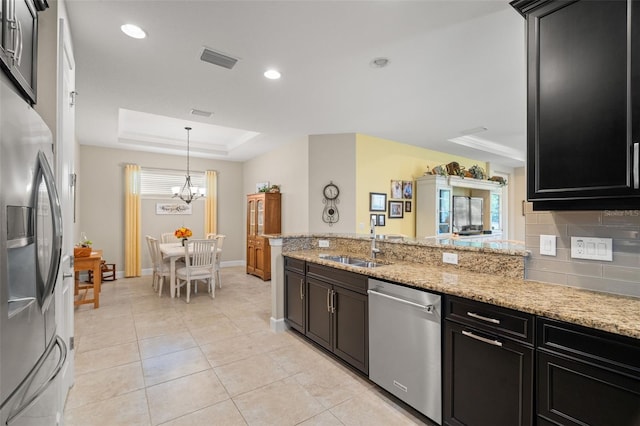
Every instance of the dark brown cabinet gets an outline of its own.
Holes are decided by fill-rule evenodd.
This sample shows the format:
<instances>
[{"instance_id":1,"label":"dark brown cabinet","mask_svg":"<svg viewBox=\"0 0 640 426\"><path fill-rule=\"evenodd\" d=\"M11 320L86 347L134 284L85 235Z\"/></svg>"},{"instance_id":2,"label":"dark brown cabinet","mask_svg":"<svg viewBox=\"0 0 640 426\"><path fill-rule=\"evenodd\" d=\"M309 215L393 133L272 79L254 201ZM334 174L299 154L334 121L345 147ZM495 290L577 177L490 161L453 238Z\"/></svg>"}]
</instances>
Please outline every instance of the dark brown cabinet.
<instances>
[{"instance_id":1,"label":"dark brown cabinet","mask_svg":"<svg viewBox=\"0 0 640 426\"><path fill-rule=\"evenodd\" d=\"M0 56L3 68L18 87L27 100L32 103L36 103L36 85L38 21L37 11L45 10L48 6L45 0L2 0Z\"/></svg>"},{"instance_id":2,"label":"dark brown cabinet","mask_svg":"<svg viewBox=\"0 0 640 426\"><path fill-rule=\"evenodd\" d=\"M285 297L285 319L288 325L298 331L304 333L305 325L305 261L286 257L284 258L285 265L284 285Z\"/></svg>"},{"instance_id":3,"label":"dark brown cabinet","mask_svg":"<svg viewBox=\"0 0 640 426\"><path fill-rule=\"evenodd\" d=\"M539 319L537 337L537 402L538 424L575 426L580 425L602 426L613 425L640 426L640 340L629 338L548 319Z\"/></svg>"},{"instance_id":4,"label":"dark brown cabinet","mask_svg":"<svg viewBox=\"0 0 640 426\"><path fill-rule=\"evenodd\" d=\"M528 75L527 166L527 198L534 203L534 209L575 209L640 208L640 146L640 59L637 46L640 42L640 3L632 0L597 1L547 1L517 0L510 3L527 18Z\"/></svg>"},{"instance_id":5,"label":"dark brown cabinet","mask_svg":"<svg viewBox=\"0 0 640 426\"><path fill-rule=\"evenodd\" d=\"M454 297L445 297L444 353L444 381L443 385L444 409L443 420L445 425L489 426L500 425L533 425L533 382L534 360L533 333L534 316L495 306Z\"/></svg>"},{"instance_id":6,"label":"dark brown cabinet","mask_svg":"<svg viewBox=\"0 0 640 426\"><path fill-rule=\"evenodd\" d=\"M368 375L368 299L366 294L367 284L367 277L355 273L306 262L306 273L304 292L298 286L300 274L290 268L285 267L285 315L288 324L299 331L302 324L305 336L362 372ZM304 320L300 322L300 300L304 300ZM289 262L289 258L285 258L285 262Z\"/></svg>"},{"instance_id":7,"label":"dark brown cabinet","mask_svg":"<svg viewBox=\"0 0 640 426\"><path fill-rule=\"evenodd\" d=\"M264 237L264 234L279 234L281 231L281 193L259 193L247 195L247 237L246 272L259 277L266 281L271 279L271 252L268 238Z\"/></svg>"}]
</instances>

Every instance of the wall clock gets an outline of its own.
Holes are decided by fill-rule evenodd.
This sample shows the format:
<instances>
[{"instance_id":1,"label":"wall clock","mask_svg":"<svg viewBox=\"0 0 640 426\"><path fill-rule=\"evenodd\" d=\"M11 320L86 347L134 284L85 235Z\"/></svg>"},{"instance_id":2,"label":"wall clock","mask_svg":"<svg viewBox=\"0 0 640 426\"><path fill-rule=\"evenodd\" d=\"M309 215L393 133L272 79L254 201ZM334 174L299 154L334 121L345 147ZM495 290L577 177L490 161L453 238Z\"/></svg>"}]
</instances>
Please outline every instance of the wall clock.
<instances>
[{"instance_id":1,"label":"wall clock","mask_svg":"<svg viewBox=\"0 0 640 426\"><path fill-rule=\"evenodd\" d=\"M324 195L323 203L325 206L323 210L322 217L323 221L331 226L335 223L339 221L339 213L337 207L339 201L338 197L340 192L338 187L331 180L330 183L325 186L323 190L323 197Z\"/></svg>"}]
</instances>

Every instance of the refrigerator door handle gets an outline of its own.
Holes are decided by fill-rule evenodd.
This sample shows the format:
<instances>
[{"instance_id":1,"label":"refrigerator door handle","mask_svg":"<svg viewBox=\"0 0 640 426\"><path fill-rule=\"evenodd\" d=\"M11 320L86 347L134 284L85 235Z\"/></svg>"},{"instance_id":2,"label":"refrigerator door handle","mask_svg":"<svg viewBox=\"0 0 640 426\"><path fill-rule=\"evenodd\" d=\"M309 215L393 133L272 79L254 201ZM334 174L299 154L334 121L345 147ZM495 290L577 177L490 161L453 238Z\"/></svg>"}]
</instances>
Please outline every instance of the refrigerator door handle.
<instances>
[{"instance_id":1,"label":"refrigerator door handle","mask_svg":"<svg viewBox=\"0 0 640 426\"><path fill-rule=\"evenodd\" d=\"M11 426L15 420L18 420L22 413L36 403L40 397L55 380L60 372L66 360L67 354L67 348L63 340L60 336L56 336L54 344L46 351L46 355L42 357L42 362L48 358L57 345L60 349L60 357L56 366L49 377L34 393L29 396L26 396L19 407L17 407L7 420L7 426ZM42 365L40 362L33 371L37 371Z\"/></svg>"},{"instance_id":2,"label":"refrigerator door handle","mask_svg":"<svg viewBox=\"0 0 640 426\"><path fill-rule=\"evenodd\" d=\"M38 152L38 165L41 171L43 180L47 188L48 197L51 206L52 222L53 227L52 232L51 264L47 275L43 291L42 310L43 312L47 310L49 304L53 299L53 295L61 261L62 251L62 216L60 203L55 184L55 179L44 153L41 151ZM33 195L37 197L37 193Z\"/></svg>"}]
</instances>

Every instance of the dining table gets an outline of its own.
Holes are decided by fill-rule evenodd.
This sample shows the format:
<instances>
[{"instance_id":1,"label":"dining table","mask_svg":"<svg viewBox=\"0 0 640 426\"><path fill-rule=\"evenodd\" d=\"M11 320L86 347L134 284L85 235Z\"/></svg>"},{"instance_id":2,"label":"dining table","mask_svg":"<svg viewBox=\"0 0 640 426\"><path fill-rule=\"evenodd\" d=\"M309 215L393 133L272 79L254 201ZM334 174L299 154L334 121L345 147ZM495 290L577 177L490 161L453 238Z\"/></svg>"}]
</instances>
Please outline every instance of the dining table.
<instances>
[{"instance_id":1,"label":"dining table","mask_svg":"<svg viewBox=\"0 0 640 426\"><path fill-rule=\"evenodd\" d=\"M170 297L173 298L175 297L176 284L176 261L180 259L185 257L185 248L180 241L176 243L160 243L159 246L160 251L164 259L169 259L170 263ZM222 249L218 248L217 251L217 255L220 255Z\"/></svg>"}]
</instances>

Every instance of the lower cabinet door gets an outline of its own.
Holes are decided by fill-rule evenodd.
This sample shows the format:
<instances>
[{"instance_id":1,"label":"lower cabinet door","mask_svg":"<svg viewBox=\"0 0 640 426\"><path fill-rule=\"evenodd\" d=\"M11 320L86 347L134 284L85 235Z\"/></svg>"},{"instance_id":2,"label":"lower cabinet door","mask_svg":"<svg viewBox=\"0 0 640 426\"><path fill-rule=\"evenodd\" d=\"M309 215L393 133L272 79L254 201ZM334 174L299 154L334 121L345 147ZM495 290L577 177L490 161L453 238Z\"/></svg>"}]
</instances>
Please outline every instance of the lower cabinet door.
<instances>
[{"instance_id":1,"label":"lower cabinet door","mask_svg":"<svg viewBox=\"0 0 640 426\"><path fill-rule=\"evenodd\" d=\"M512 426L533 424L533 386L534 348L526 345L495 337L449 321L445 321L444 384L444 425L486 426L507 425Z\"/></svg>"},{"instance_id":2,"label":"lower cabinet door","mask_svg":"<svg viewBox=\"0 0 640 426\"><path fill-rule=\"evenodd\" d=\"M368 375L368 299L365 295L335 286L334 306L335 310L334 315L334 345L333 350L336 355Z\"/></svg>"},{"instance_id":3,"label":"lower cabinet door","mask_svg":"<svg viewBox=\"0 0 640 426\"><path fill-rule=\"evenodd\" d=\"M538 424L605 426L613 425L640 426L640 378L620 373L593 365L544 352L539 350L537 355L538 361L538 396L537 403L539 419L549 420Z\"/></svg>"},{"instance_id":4,"label":"lower cabinet door","mask_svg":"<svg viewBox=\"0 0 640 426\"><path fill-rule=\"evenodd\" d=\"M304 309L305 305L304 294L305 285L304 284L304 275L289 270L285 270L284 284L285 290L285 317L289 326L302 333L304 333L305 324L304 319Z\"/></svg>"},{"instance_id":5,"label":"lower cabinet door","mask_svg":"<svg viewBox=\"0 0 640 426\"><path fill-rule=\"evenodd\" d=\"M307 278L306 287L306 314L305 333L307 337L327 349L332 351L332 314L330 311L332 285L311 278Z\"/></svg>"}]
</instances>

